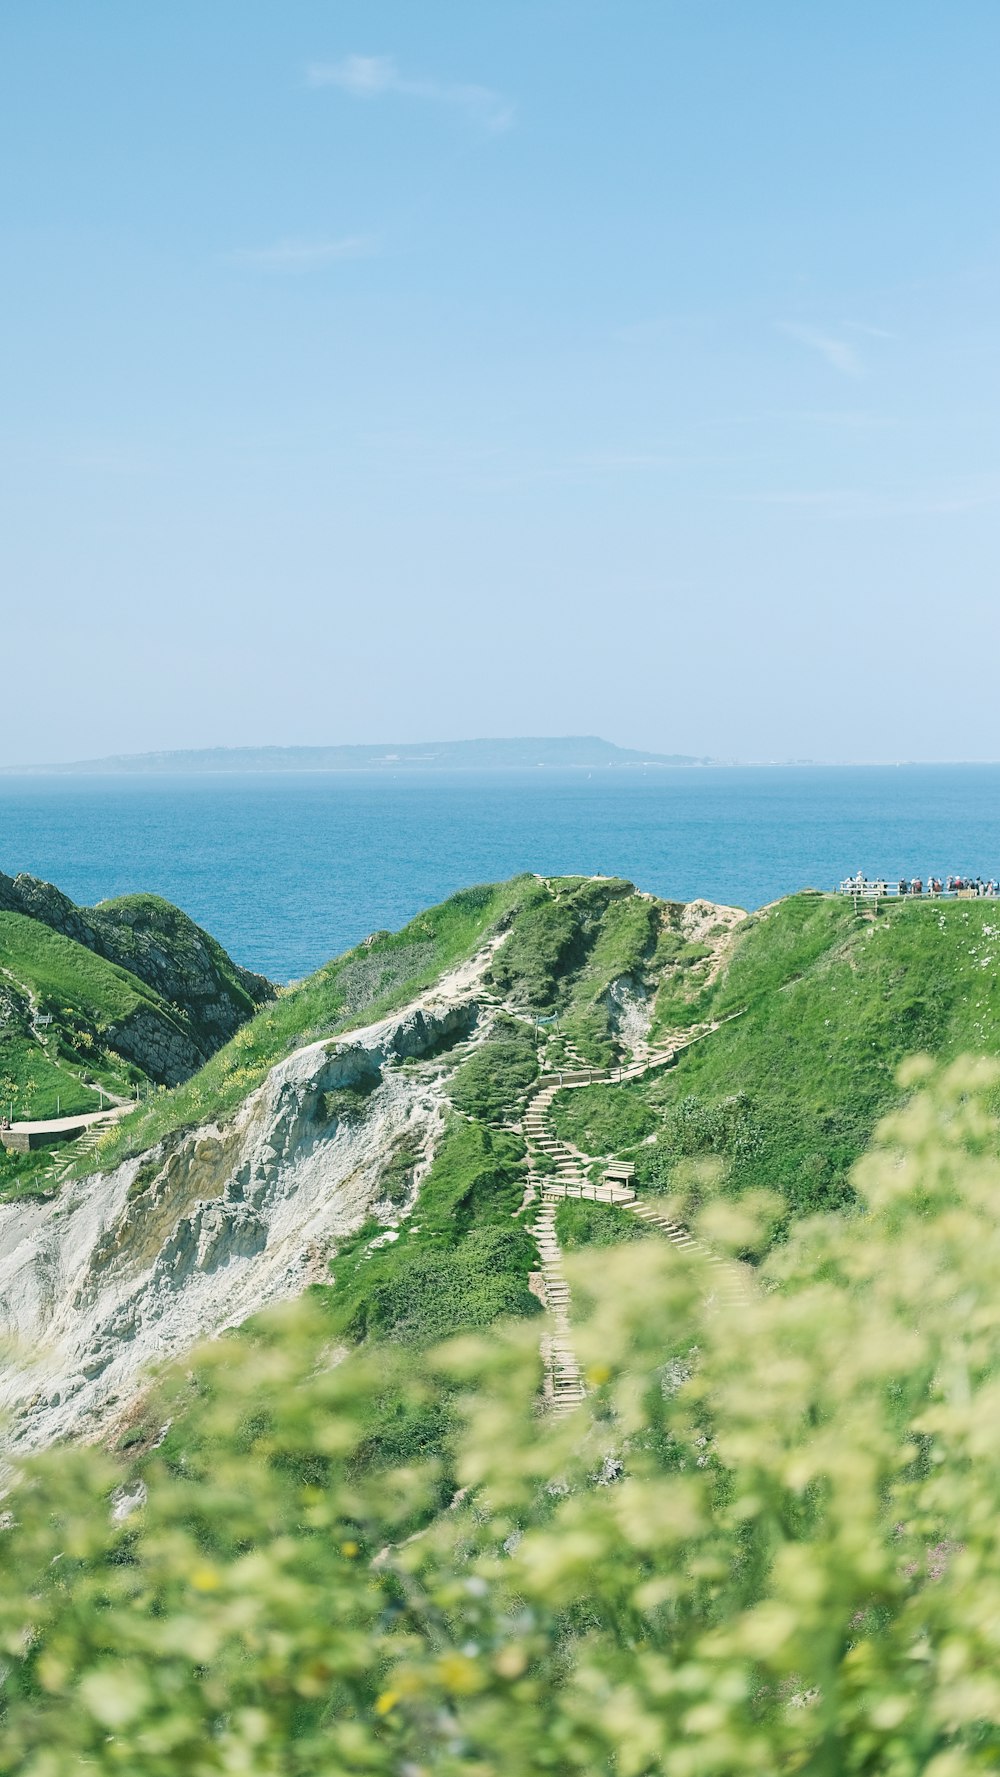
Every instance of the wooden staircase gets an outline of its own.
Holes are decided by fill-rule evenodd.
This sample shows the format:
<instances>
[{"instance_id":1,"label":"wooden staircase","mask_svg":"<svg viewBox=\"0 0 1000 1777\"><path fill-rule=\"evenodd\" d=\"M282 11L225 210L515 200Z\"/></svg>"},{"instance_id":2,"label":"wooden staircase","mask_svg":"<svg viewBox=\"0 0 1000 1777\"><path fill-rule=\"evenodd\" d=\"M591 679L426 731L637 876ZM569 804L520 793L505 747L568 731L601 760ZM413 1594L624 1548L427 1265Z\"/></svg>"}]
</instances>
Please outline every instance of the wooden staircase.
<instances>
[{"instance_id":1,"label":"wooden staircase","mask_svg":"<svg viewBox=\"0 0 1000 1777\"><path fill-rule=\"evenodd\" d=\"M90 1125L82 1134L64 1145L56 1152L51 1166L46 1177L55 1185L62 1185L70 1175L81 1156L95 1152L101 1136L109 1126L108 1122Z\"/></svg>"},{"instance_id":2,"label":"wooden staircase","mask_svg":"<svg viewBox=\"0 0 1000 1777\"><path fill-rule=\"evenodd\" d=\"M559 1201L569 1198L604 1203L623 1208L662 1234L679 1250L699 1254L711 1268L718 1283L711 1296L731 1306L747 1300L746 1270L712 1253L656 1203L627 1185L596 1183L587 1176L593 1160L556 1135L550 1124L551 1105L558 1092L591 1084L622 1084L670 1063L686 1043L652 1052L627 1068L602 1070L586 1066L541 1078L529 1099L520 1125L528 1147L529 1166L524 1205L540 1204L531 1227L538 1247L541 1281L549 1319L542 1343L545 1371L544 1402L555 1417L571 1412L587 1393L572 1342L571 1297L556 1229L556 1214Z\"/></svg>"}]
</instances>

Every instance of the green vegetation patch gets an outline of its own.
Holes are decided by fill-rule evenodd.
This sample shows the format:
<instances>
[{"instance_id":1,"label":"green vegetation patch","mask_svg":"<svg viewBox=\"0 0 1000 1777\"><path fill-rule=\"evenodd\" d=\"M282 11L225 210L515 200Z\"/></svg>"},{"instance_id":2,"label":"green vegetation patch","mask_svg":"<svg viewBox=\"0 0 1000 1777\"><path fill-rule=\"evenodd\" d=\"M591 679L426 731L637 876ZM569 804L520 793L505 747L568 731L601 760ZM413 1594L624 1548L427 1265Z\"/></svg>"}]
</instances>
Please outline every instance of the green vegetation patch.
<instances>
[{"instance_id":1,"label":"green vegetation patch","mask_svg":"<svg viewBox=\"0 0 1000 1777\"><path fill-rule=\"evenodd\" d=\"M564 1029L587 1060L600 1067L611 1065L622 1052L614 1037L611 989L614 982L640 983L655 949L662 920L680 910L635 893L631 884L614 884L615 896L610 899L602 916L587 960L571 987L571 1002L563 1021Z\"/></svg>"},{"instance_id":2,"label":"green vegetation patch","mask_svg":"<svg viewBox=\"0 0 1000 1777\"><path fill-rule=\"evenodd\" d=\"M613 1204L604 1204L581 1199L564 1199L559 1202L556 1212L556 1234L563 1248L568 1251L589 1246L614 1246L632 1240L654 1237L654 1232L647 1223L628 1211Z\"/></svg>"},{"instance_id":3,"label":"green vegetation patch","mask_svg":"<svg viewBox=\"0 0 1000 1777\"><path fill-rule=\"evenodd\" d=\"M50 1171L52 1163L51 1150L44 1149L22 1154L7 1151L0 1146L0 1201L6 1202L24 1198L37 1197L45 1198L54 1195L55 1188L51 1181Z\"/></svg>"},{"instance_id":4,"label":"green vegetation patch","mask_svg":"<svg viewBox=\"0 0 1000 1777\"><path fill-rule=\"evenodd\" d=\"M525 1229L511 1219L522 1199L524 1145L520 1138L456 1119L450 1123L421 1189L415 1209L393 1240L377 1223L369 1223L340 1249L333 1265L334 1282L329 1291L330 1314L337 1332L354 1341L376 1336L418 1343L489 1323L503 1313L532 1313L538 1307L527 1288L527 1277L535 1262L535 1247Z\"/></svg>"},{"instance_id":5,"label":"green vegetation patch","mask_svg":"<svg viewBox=\"0 0 1000 1777\"><path fill-rule=\"evenodd\" d=\"M422 1151L409 1134L404 1134L397 1144L381 1173L380 1180L382 1194L389 1203L397 1207L405 1202L411 1193L416 1169L423 1157Z\"/></svg>"},{"instance_id":6,"label":"green vegetation patch","mask_svg":"<svg viewBox=\"0 0 1000 1777\"><path fill-rule=\"evenodd\" d=\"M640 1083L638 1091L657 1118L657 1144L636 1154L642 1184L669 1190L676 1161L705 1155L722 1159L722 1188L735 1195L760 1186L780 1190L792 1216L845 1206L853 1201L849 1173L880 1116L900 1099L894 1072L905 1056L922 1051L946 1060L966 1052L1000 1052L1000 910L984 901L893 905L872 920L859 920L850 906L834 898L801 894L746 920L728 968L704 998L699 1015L716 1018L740 1014L682 1054L675 1069Z\"/></svg>"},{"instance_id":7,"label":"green vegetation patch","mask_svg":"<svg viewBox=\"0 0 1000 1777\"><path fill-rule=\"evenodd\" d=\"M662 935L656 949L652 967L660 983L656 996L652 1027L653 1038L675 1030L685 1030L706 1016L712 1003L712 993L707 984L712 948L698 940L687 940L679 930L667 929Z\"/></svg>"},{"instance_id":8,"label":"green vegetation patch","mask_svg":"<svg viewBox=\"0 0 1000 1777\"><path fill-rule=\"evenodd\" d=\"M521 1021L502 1014L496 1018L490 1037L456 1069L450 1088L450 1096L455 1106L469 1116L489 1122L510 1118L520 1109L527 1089L537 1077L538 1069L534 1029Z\"/></svg>"},{"instance_id":9,"label":"green vegetation patch","mask_svg":"<svg viewBox=\"0 0 1000 1777\"><path fill-rule=\"evenodd\" d=\"M584 959L584 943L580 927L579 910L570 891L552 896L543 888L533 903L522 911L504 945L491 965L490 978L500 992L534 1010L544 1012L552 1009L560 1000L564 976Z\"/></svg>"},{"instance_id":10,"label":"green vegetation patch","mask_svg":"<svg viewBox=\"0 0 1000 1777\"><path fill-rule=\"evenodd\" d=\"M185 1035L184 1021L171 1006L124 969L29 916L13 912L0 912L0 1106L15 1119L40 1119L99 1108L98 1086L126 1097L144 1074L115 1050L114 1029L141 1012L170 1034Z\"/></svg>"},{"instance_id":11,"label":"green vegetation patch","mask_svg":"<svg viewBox=\"0 0 1000 1777\"><path fill-rule=\"evenodd\" d=\"M645 1080L615 1085L597 1085L565 1088L552 1099L550 1115L552 1127L557 1135L590 1155L618 1155L641 1144L658 1126L658 1118L648 1101L648 1088Z\"/></svg>"},{"instance_id":12,"label":"green vegetation patch","mask_svg":"<svg viewBox=\"0 0 1000 1777\"><path fill-rule=\"evenodd\" d=\"M370 1255L366 1275L343 1331L354 1339L368 1337L424 1344L467 1330L488 1326L501 1316L530 1313L533 1299L525 1284L530 1255L524 1230L512 1227L473 1228L455 1249L444 1251L408 1245L397 1256L390 1245Z\"/></svg>"},{"instance_id":13,"label":"green vegetation patch","mask_svg":"<svg viewBox=\"0 0 1000 1777\"><path fill-rule=\"evenodd\" d=\"M501 992L537 1014L559 1014L559 1030L574 1042L586 1059L599 1066L608 1065L619 1053L614 1037L611 985L623 977L640 977L654 952L662 922L680 910L637 894L632 884L623 879L568 878L554 879L546 885L544 897L521 911L511 934L492 967L492 979Z\"/></svg>"}]
</instances>

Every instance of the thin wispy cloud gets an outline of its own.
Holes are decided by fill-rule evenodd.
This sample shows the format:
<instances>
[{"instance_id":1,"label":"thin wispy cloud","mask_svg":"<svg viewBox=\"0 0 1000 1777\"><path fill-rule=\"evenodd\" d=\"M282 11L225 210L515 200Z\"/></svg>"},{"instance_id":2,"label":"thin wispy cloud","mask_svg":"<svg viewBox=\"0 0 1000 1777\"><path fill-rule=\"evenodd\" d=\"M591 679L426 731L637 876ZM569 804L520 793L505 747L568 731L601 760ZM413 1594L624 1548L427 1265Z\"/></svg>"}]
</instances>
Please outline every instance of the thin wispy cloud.
<instances>
[{"instance_id":1,"label":"thin wispy cloud","mask_svg":"<svg viewBox=\"0 0 1000 1777\"><path fill-rule=\"evenodd\" d=\"M587 470L614 472L649 469L654 470L671 470L689 467L692 459L684 455L639 450L625 451L597 451L580 455L571 459L571 465Z\"/></svg>"},{"instance_id":2,"label":"thin wispy cloud","mask_svg":"<svg viewBox=\"0 0 1000 1777\"><path fill-rule=\"evenodd\" d=\"M896 335L889 330L869 323L853 322L848 322L844 325L850 330L874 339L887 340L895 339Z\"/></svg>"},{"instance_id":3,"label":"thin wispy cloud","mask_svg":"<svg viewBox=\"0 0 1000 1777\"><path fill-rule=\"evenodd\" d=\"M713 324L707 316L676 313L649 317L617 325L610 336L619 343L630 345L686 345L707 336Z\"/></svg>"},{"instance_id":4,"label":"thin wispy cloud","mask_svg":"<svg viewBox=\"0 0 1000 1777\"><path fill-rule=\"evenodd\" d=\"M861 410L800 410L771 416L801 423L840 429L867 430L879 430L893 427L898 423L895 417L883 413Z\"/></svg>"},{"instance_id":5,"label":"thin wispy cloud","mask_svg":"<svg viewBox=\"0 0 1000 1777\"><path fill-rule=\"evenodd\" d=\"M314 63L306 70L307 85L317 88L334 87L359 100L372 100L388 95L427 101L451 108L489 134L498 134L512 127L515 111L513 104L502 95L487 87L475 84L444 82L429 78L404 75L392 58L352 54L335 63Z\"/></svg>"},{"instance_id":6,"label":"thin wispy cloud","mask_svg":"<svg viewBox=\"0 0 1000 1777\"><path fill-rule=\"evenodd\" d=\"M770 506L823 510L844 517L901 517L908 518L957 516L1000 505L1000 475L986 474L945 484L893 491L881 491L868 488L828 488L772 491L739 497L741 501Z\"/></svg>"},{"instance_id":7,"label":"thin wispy cloud","mask_svg":"<svg viewBox=\"0 0 1000 1777\"><path fill-rule=\"evenodd\" d=\"M230 257L237 263L264 271L293 274L307 272L333 263L371 257L377 250L377 241L372 236L349 236L335 239L286 238L266 246L235 251Z\"/></svg>"},{"instance_id":8,"label":"thin wispy cloud","mask_svg":"<svg viewBox=\"0 0 1000 1777\"><path fill-rule=\"evenodd\" d=\"M862 366L855 347L847 340L837 337L811 325L790 322L780 324L781 331L805 347L817 353L834 369L840 374L855 377L862 375Z\"/></svg>"},{"instance_id":9,"label":"thin wispy cloud","mask_svg":"<svg viewBox=\"0 0 1000 1777\"><path fill-rule=\"evenodd\" d=\"M832 409L766 409L707 418L701 422L703 426L726 427L759 427L763 424L827 427L836 429L879 430L896 426L898 422L895 416L870 410Z\"/></svg>"}]
</instances>

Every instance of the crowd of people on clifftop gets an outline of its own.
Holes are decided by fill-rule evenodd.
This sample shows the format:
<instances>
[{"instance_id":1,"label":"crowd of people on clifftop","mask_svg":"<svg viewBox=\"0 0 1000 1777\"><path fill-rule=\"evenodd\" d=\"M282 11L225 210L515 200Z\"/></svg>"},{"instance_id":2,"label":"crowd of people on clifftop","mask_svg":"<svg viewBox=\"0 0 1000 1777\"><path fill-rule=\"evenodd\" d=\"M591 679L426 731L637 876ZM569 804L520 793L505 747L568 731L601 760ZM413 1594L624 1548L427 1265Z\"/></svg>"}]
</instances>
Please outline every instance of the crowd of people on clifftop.
<instances>
[{"instance_id":1,"label":"crowd of people on clifftop","mask_svg":"<svg viewBox=\"0 0 1000 1777\"><path fill-rule=\"evenodd\" d=\"M883 878L869 879L859 870L855 876L844 879L839 885L839 892L868 899L892 896L929 896L933 897L954 896L962 898L997 897L1000 893L1000 882L994 879L949 875L943 878L930 874L925 878L902 878L892 882Z\"/></svg>"}]
</instances>

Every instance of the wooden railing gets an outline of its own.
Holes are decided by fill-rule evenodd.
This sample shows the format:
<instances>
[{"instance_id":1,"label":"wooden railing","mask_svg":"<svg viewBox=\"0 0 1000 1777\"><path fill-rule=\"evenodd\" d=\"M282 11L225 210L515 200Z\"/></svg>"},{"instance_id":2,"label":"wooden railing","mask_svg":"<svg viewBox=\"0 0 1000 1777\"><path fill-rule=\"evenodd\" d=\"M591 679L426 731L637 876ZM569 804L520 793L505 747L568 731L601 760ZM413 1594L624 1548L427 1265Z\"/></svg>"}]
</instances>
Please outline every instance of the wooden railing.
<instances>
[{"instance_id":1,"label":"wooden railing","mask_svg":"<svg viewBox=\"0 0 1000 1777\"><path fill-rule=\"evenodd\" d=\"M885 899L939 900L946 899L998 898L997 886L985 885L981 891L973 887L931 889L924 883L920 890L914 890L909 884L901 891L897 882L885 882L880 879L875 882L865 881L861 886L851 879L838 885L838 893L858 901L874 901Z\"/></svg>"}]
</instances>

